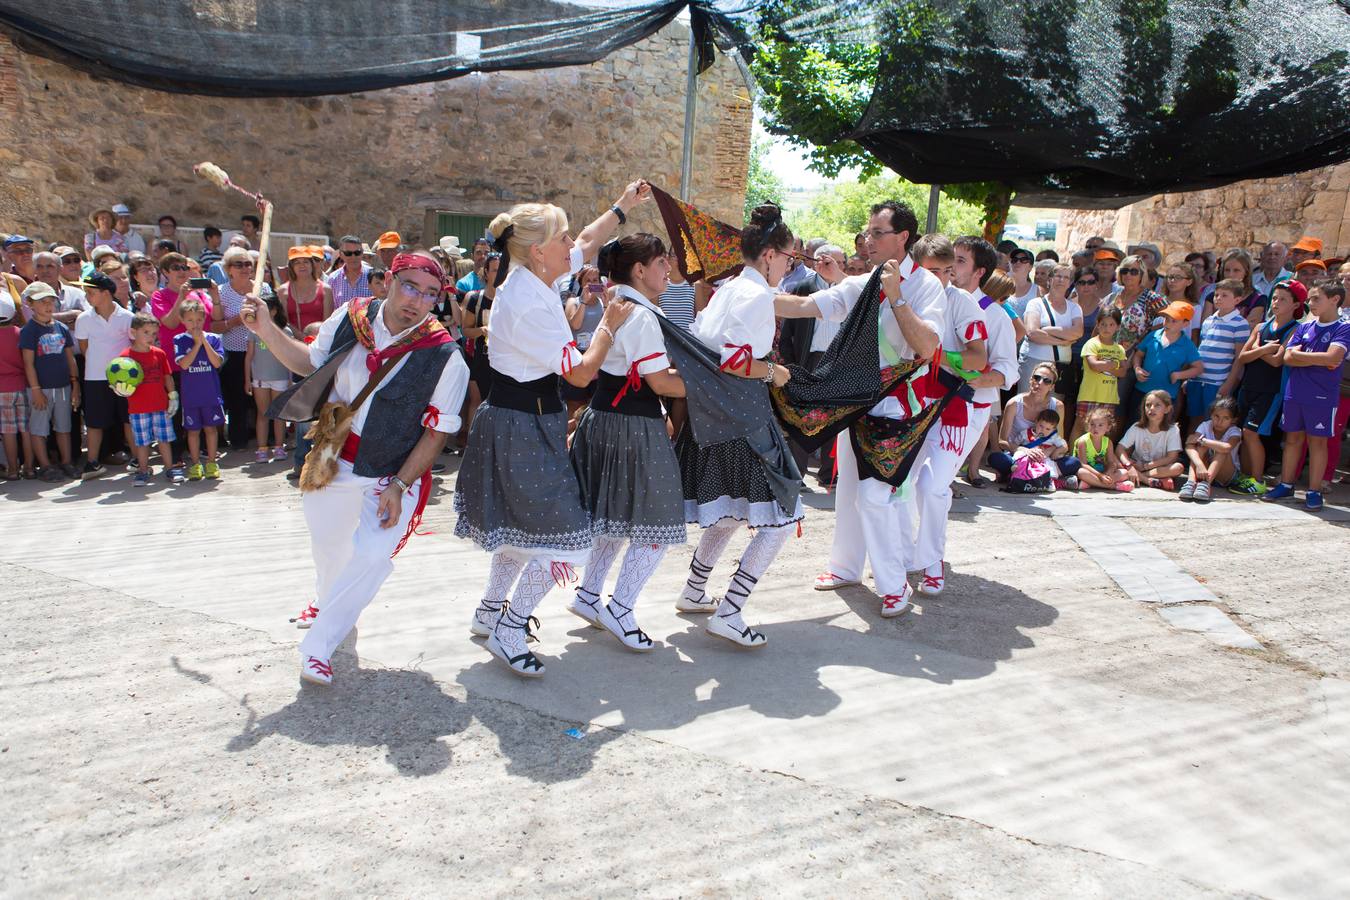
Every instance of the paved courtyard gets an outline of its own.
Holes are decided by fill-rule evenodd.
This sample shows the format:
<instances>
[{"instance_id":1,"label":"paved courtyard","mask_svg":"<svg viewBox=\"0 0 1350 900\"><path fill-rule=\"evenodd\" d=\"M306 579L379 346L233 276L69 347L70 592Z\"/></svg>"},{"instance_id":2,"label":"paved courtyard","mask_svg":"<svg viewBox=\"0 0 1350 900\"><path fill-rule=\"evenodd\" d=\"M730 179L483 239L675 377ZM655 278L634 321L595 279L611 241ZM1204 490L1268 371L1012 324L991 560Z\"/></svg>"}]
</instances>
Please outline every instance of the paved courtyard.
<instances>
[{"instance_id":1,"label":"paved courtyard","mask_svg":"<svg viewBox=\"0 0 1350 900\"><path fill-rule=\"evenodd\" d=\"M299 688L291 616L308 601L312 575L298 493L270 467L229 464L225 481L135 492L128 477L45 489L27 482L0 496L5 670L0 675L5 848L0 893L43 897L89 891L157 896L322 893L838 896L1184 896L1213 893L1329 898L1350 893L1350 596L1346 588L1350 511L1335 505L1319 515L1225 496L1202 508L1145 489L1129 496L1016 497L968 489L952 513L949 589L897 620L882 620L867 586L830 594L809 590L832 538L831 497L815 492L802 536L791 540L746 610L769 637L765 650L746 653L704 634L701 621L672 609L693 544L674 550L643 596L642 625L663 647L640 657L566 613L562 590L541 607L543 681L518 681L467 636L467 620L485 579L487 556L454 537L448 476L390 580L337 661L334 689ZM724 583L743 537L727 554L712 583Z\"/></svg>"}]
</instances>

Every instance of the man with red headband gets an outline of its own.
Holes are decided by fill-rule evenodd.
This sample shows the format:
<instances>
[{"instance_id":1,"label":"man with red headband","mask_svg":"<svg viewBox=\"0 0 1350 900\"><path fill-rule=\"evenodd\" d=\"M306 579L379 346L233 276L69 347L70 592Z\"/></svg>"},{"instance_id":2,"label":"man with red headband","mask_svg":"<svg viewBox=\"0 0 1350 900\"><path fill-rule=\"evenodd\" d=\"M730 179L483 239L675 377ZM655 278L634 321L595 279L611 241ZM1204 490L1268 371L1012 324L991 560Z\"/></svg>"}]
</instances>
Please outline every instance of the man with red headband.
<instances>
[{"instance_id":1,"label":"man with red headband","mask_svg":"<svg viewBox=\"0 0 1350 900\"><path fill-rule=\"evenodd\" d=\"M325 403L340 403L352 410L350 435L342 446L333 480L302 495L316 571L316 600L294 621L308 632L300 646L302 680L326 685L332 682L331 656L392 571L392 560L417 526L431 487L430 468L450 434L456 433L470 372L455 342L431 311L446 279L439 264L424 252L398 254L390 268L392 278L387 299L357 298L328 317L311 345L283 333L254 296L243 306L246 323L288 369L307 378L278 398L269 415L310 422ZM305 465L323 463L317 446Z\"/></svg>"}]
</instances>

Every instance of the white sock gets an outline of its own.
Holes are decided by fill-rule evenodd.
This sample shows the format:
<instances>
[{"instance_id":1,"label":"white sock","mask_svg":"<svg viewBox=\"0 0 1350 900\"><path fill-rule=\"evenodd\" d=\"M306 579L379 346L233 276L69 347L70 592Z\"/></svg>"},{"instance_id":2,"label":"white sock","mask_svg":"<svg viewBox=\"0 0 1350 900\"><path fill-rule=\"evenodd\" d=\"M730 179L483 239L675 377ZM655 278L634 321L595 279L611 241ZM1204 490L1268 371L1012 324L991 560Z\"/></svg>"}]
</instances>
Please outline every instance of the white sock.
<instances>
[{"instance_id":1,"label":"white sock","mask_svg":"<svg viewBox=\"0 0 1350 900\"><path fill-rule=\"evenodd\" d=\"M705 529L691 561L690 569L683 595L692 601L704 601L707 581L722 553L740 524L733 521L721 521Z\"/></svg>"},{"instance_id":2,"label":"white sock","mask_svg":"<svg viewBox=\"0 0 1350 900\"><path fill-rule=\"evenodd\" d=\"M545 563L536 558L528 563L521 573L506 610L497 623L494 632L498 640L509 656L515 656L526 651L526 629L530 617L544 597L554 585L554 580Z\"/></svg>"},{"instance_id":3,"label":"white sock","mask_svg":"<svg viewBox=\"0 0 1350 900\"><path fill-rule=\"evenodd\" d=\"M625 631L637 628L633 612L637 599L646 583L655 572L668 549L667 545L630 544L623 561L609 607L610 613L615 616Z\"/></svg>"},{"instance_id":4,"label":"white sock","mask_svg":"<svg viewBox=\"0 0 1350 900\"><path fill-rule=\"evenodd\" d=\"M475 611L475 616L488 625L494 624L499 616L509 591L524 567L523 563L513 556L499 552L492 555L488 580L484 595Z\"/></svg>"},{"instance_id":5,"label":"white sock","mask_svg":"<svg viewBox=\"0 0 1350 900\"><path fill-rule=\"evenodd\" d=\"M595 537L590 555L586 562L581 583L577 589L577 599L598 611L600 604L600 596L608 573L624 544L624 539L604 535Z\"/></svg>"},{"instance_id":6,"label":"white sock","mask_svg":"<svg viewBox=\"0 0 1350 900\"><path fill-rule=\"evenodd\" d=\"M789 536L789 529L785 527L758 529L747 547L733 576L716 614L741 631L746 627L741 615L741 610L755 586L781 549Z\"/></svg>"}]
</instances>

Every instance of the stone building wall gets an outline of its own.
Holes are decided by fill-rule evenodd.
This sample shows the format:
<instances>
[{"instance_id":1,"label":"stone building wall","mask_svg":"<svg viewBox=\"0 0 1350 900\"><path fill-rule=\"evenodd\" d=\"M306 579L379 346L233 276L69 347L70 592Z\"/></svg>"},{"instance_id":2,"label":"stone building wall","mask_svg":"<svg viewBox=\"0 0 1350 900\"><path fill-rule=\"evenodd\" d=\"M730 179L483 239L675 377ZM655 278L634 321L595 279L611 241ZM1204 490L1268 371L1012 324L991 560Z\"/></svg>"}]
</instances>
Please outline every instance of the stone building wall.
<instances>
[{"instance_id":1,"label":"stone building wall","mask_svg":"<svg viewBox=\"0 0 1350 900\"><path fill-rule=\"evenodd\" d=\"M565 208L577 229L606 208L630 180L644 176L675 194L679 187L688 31L674 22L659 34L589 66L468 76L450 81L349 95L299 99L236 99L168 94L105 81L20 49L0 33L0 229L76 243L93 208L126 201L139 224L171 211L185 227L212 223L231 228L249 208L246 199L225 193L192 175L191 165L206 159L223 166L239 183L262 190L275 203L275 231L357 233L369 239L386 229L398 229L409 243L434 241L435 211L491 216L522 200L548 200ZM733 61L722 56L700 79L691 200L719 217L740 222L753 118L749 91ZM629 228L659 230L659 218L650 208L631 218Z\"/></svg>"},{"instance_id":2,"label":"stone building wall","mask_svg":"<svg viewBox=\"0 0 1350 900\"><path fill-rule=\"evenodd\" d=\"M1241 247L1257 252L1267 241L1293 242L1304 234L1323 239L1325 258L1350 254L1350 162L1274 179L1250 180L1215 189L1158 195L1115 211L1073 210L1063 212L1057 239L1060 249L1081 247L1087 238L1099 234L1115 240L1122 247L1142 240L1157 243L1169 261L1180 259L1189 251Z\"/></svg>"}]
</instances>

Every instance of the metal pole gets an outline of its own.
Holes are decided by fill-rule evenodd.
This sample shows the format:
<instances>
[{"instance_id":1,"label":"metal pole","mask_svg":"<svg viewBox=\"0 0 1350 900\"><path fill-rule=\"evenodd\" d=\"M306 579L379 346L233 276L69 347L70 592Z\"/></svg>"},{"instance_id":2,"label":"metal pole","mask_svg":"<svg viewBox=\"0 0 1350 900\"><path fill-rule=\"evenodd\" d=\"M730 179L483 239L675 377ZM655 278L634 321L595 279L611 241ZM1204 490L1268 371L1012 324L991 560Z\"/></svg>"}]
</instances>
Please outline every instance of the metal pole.
<instances>
[{"instance_id":1,"label":"metal pole","mask_svg":"<svg viewBox=\"0 0 1350 900\"><path fill-rule=\"evenodd\" d=\"M690 27L688 60L686 82L686 99L680 184L680 199L686 203L690 201L691 187L693 146L697 97L697 66L698 58L694 30L691 22Z\"/></svg>"},{"instance_id":2,"label":"metal pole","mask_svg":"<svg viewBox=\"0 0 1350 900\"><path fill-rule=\"evenodd\" d=\"M938 209L940 197L941 185L937 184L930 185L930 190L925 233L931 234L937 232L938 213Z\"/></svg>"}]
</instances>

